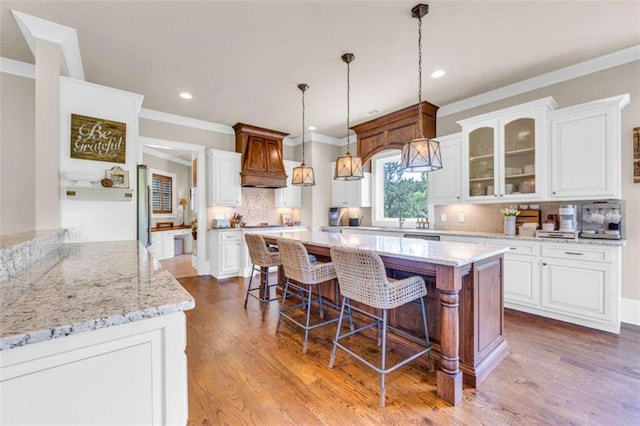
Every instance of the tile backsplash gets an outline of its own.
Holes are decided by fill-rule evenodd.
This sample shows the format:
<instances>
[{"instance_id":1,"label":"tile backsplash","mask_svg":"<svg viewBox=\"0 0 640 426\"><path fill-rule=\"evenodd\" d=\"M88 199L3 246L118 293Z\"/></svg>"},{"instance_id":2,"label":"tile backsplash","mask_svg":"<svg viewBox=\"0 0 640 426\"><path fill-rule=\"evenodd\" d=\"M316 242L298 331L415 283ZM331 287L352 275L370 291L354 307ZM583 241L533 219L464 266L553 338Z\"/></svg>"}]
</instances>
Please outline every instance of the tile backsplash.
<instances>
[{"instance_id":1,"label":"tile backsplash","mask_svg":"<svg viewBox=\"0 0 640 426\"><path fill-rule=\"evenodd\" d=\"M514 202L502 204L459 204L435 206L435 215L430 221L432 229L442 230L459 231L485 232L498 233L503 232L503 217L501 210L507 207L513 207L537 205L541 211L541 221L544 222L549 214L557 214L560 205L574 204L578 206L578 222L580 222L580 206L583 204L589 204L593 201L565 201L561 202L544 202L516 203ZM446 214L447 218L446 222L441 221L441 214ZM464 222L460 222L459 218L462 213L464 216ZM624 203L622 203L623 207L624 212Z\"/></svg>"},{"instance_id":2,"label":"tile backsplash","mask_svg":"<svg viewBox=\"0 0 640 426\"><path fill-rule=\"evenodd\" d=\"M275 189L244 187L242 190L242 206L236 207L214 207L208 209L208 219L223 218L227 215L233 215L233 213L237 213L243 216L243 221L248 225L256 225L265 222L271 224L282 224L281 214L290 214L293 220L300 220L300 208L279 208L275 207Z\"/></svg>"}]
</instances>

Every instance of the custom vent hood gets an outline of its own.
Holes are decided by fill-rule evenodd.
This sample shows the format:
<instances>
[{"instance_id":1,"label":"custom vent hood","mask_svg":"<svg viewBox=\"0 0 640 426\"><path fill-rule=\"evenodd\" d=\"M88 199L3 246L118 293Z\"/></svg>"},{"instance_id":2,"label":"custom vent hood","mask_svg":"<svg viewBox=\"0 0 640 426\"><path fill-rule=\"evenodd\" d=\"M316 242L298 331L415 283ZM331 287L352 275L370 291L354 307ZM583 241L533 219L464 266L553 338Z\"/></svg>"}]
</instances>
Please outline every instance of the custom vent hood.
<instances>
[{"instance_id":1,"label":"custom vent hood","mask_svg":"<svg viewBox=\"0 0 640 426\"><path fill-rule=\"evenodd\" d=\"M236 136L236 152L242 153L241 168L241 185L245 187L282 188L287 186L287 178L283 161L283 138L289 134L240 123L233 126Z\"/></svg>"}]
</instances>

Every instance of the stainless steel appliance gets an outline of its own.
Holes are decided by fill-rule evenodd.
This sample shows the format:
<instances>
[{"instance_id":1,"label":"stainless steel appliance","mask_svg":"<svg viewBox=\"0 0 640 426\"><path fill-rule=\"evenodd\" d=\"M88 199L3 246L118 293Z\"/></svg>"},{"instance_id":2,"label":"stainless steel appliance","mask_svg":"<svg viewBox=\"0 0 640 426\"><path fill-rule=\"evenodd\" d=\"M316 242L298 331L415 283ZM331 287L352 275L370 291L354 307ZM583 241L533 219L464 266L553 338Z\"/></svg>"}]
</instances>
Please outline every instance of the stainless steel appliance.
<instances>
[{"instance_id":1,"label":"stainless steel appliance","mask_svg":"<svg viewBox=\"0 0 640 426\"><path fill-rule=\"evenodd\" d=\"M580 233L580 238L604 239L621 239L622 235L623 217L623 208L620 202L606 201L601 202L596 202L582 205L581 210L581 216L582 230Z\"/></svg>"},{"instance_id":2,"label":"stainless steel appliance","mask_svg":"<svg viewBox=\"0 0 640 426\"><path fill-rule=\"evenodd\" d=\"M337 226L339 225L340 213L340 209L335 207L331 207L329 210L329 225L332 226Z\"/></svg>"},{"instance_id":3,"label":"stainless steel appliance","mask_svg":"<svg viewBox=\"0 0 640 426\"><path fill-rule=\"evenodd\" d=\"M151 187L148 183L148 170L146 165L137 165L137 180L136 184L137 192L137 238L145 247L149 247L151 244Z\"/></svg>"}]
</instances>

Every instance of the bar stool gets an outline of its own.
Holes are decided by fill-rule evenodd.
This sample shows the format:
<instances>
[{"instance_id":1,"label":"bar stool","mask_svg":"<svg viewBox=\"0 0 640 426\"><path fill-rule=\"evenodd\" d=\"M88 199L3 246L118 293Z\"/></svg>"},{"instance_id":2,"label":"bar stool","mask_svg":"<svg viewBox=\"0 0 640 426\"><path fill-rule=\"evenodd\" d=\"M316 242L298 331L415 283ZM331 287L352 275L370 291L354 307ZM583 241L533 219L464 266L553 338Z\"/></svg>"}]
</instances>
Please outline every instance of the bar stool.
<instances>
[{"instance_id":1,"label":"bar stool","mask_svg":"<svg viewBox=\"0 0 640 426\"><path fill-rule=\"evenodd\" d=\"M251 275L244 302L244 308L246 309L249 296L256 298L261 302L261 308L267 303L278 299L277 295L270 299L270 291L271 287L278 286L280 283L269 284L269 277L268 268L282 265L280 253L273 247L268 247L263 237L259 235L246 233L245 237L252 266ZM252 283L254 271L259 271L262 279L258 287L252 287ZM258 295L254 294L257 290ZM262 297L259 296L262 291Z\"/></svg>"},{"instance_id":2,"label":"bar stool","mask_svg":"<svg viewBox=\"0 0 640 426\"><path fill-rule=\"evenodd\" d=\"M305 332L302 352L307 354L309 333L312 329L330 324L339 321L338 317L314 324L310 323L311 308L314 302L318 304L320 318L324 320L324 303L337 309L337 306L327 301L323 301L321 284L327 281L335 279L336 275L332 263L320 263L312 260L303 244L297 241L285 240L278 240L278 246L281 256L286 282L280 309L280 314L275 333L279 333L282 319L285 318L306 331ZM290 288L300 295L301 302L289 306L285 306ZM290 312L299 308L306 308L306 322L302 323L292 316ZM317 288L318 297L313 299L313 287Z\"/></svg>"},{"instance_id":3,"label":"bar stool","mask_svg":"<svg viewBox=\"0 0 640 426\"><path fill-rule=\"evenodd\" d=\"M430 365L430 371L434 371L431 356L431 344L429 339L424 298L427 294L426 284L421 276L414 276L392 282L387 277L385 267L379 255L371 250L337 246L330 249L331 256L338 279L339 288L343 299L336 335L330 361L329 367L333 369L337 348L339 347L381 375L380 388L380 407L385 407L385 375L427 353ZM425 337L424 342L425 348L391 366L386 366L386 340L388 328L410 337L416 337L388 325L388 311L411 302L419 303L421 307ZM344 338L361 332L375 326L378 326L378 344L381 344L381 361L379 367L368 361L341 342ZM355 330L340 335L341 326L345 308L350 308L374 320ZM354 301L379 310L377 315L368 312L352 304Z\"/></svg>"}]
</instances>

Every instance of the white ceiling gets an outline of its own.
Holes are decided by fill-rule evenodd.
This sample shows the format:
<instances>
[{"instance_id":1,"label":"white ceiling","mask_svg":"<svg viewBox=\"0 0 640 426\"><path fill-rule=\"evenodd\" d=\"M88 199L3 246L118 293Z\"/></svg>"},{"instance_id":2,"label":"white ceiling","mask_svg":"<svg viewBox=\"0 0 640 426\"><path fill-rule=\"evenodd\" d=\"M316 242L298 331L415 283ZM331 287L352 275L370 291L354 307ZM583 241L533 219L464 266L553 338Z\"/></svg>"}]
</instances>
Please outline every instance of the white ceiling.
<instances>
[{"instance_id":1,"label":"white ceiling","mask_svg":"<svg viewBox=\"0 0 640 426\"><path fill-rule=\"evenodd\" d=\"M77 30L86 81L143 94L145 108L227 125L243 122L299 135L301 131L301 94L296 84L304 82L311 86L306 93L306 123L317 127L316 133L337 137L346 136L346 66L339 57L349 51L357 57L351 65L351 125L374 118L365 113L376 108L382 115L417 102L417 21L409 15L416 1L201 1L193 2L171 1L41 1L1 1L0 56L31 63L33 57L10 11L15 9ZM448 1L429 1L430 11L423 21L423 98L437 105L443 105L635 45L640 44L640 1ZM436 81L427 76L436 68L444 68L448 75ZM185 89L195 96L189 102L177 96Z\"/></svg>"}]
</instances>

